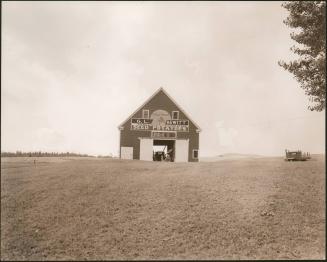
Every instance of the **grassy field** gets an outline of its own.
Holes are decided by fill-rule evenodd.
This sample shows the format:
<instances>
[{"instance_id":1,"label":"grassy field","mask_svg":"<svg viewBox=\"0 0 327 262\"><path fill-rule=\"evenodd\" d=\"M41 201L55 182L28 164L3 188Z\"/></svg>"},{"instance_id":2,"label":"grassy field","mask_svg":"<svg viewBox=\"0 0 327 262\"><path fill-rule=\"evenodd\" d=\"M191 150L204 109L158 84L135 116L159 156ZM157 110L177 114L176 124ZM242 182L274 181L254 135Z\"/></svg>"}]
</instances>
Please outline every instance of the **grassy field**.
<instances>
[{"instance_id":1,"label":"grassy field","mask_svg":"<svg viewBox=\"0 0 327 262\"><path fill-rule=\"evenodd\" d=\"M148 259L325 259L325 168L324 155L315 155L311 161L301 162L286 162L281 158L237 159L225 161L203 163L164 163L108 159L76 158L65 159L39 158L35 167L32 158L1 158L1 260L23 260Z\"/></svg>"}]
</instances>

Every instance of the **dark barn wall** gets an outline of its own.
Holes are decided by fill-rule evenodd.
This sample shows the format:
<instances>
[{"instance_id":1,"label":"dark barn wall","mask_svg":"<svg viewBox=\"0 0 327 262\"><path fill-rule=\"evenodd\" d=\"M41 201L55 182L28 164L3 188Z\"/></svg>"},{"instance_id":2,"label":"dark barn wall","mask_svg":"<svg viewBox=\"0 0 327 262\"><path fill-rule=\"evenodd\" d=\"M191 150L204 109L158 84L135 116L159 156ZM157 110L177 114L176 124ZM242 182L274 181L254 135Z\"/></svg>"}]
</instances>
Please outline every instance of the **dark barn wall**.
<instances>
[{"instance_id":1,"label":"dark barn wall","mask_svg":"<svg viewBox=\"0 0 327 262\"><path fill-rule=\"evenodd\" d=\"M150 116L156 110L161 109L166 111L172 114L172 111L179 111L179 119L188 119L189 121L189 132L177 132L177 138L184 139L189 139L189 155L188 160L191 162L197 162L198 159L192 159L192 149L199 149L199 133L196 132L197 127L187 118L184 114L169 98L163 91L161 91L156 95L145 105L126 121L123 125L124 129L120 131L120 146L133 147L133 159L139 159L140 155L139 149L140 143L139 137L151 137L151 131L140 131L130 130L131 126L131 118L142 118L142 109L149 109Z\"/></svg>"}]
</instances>

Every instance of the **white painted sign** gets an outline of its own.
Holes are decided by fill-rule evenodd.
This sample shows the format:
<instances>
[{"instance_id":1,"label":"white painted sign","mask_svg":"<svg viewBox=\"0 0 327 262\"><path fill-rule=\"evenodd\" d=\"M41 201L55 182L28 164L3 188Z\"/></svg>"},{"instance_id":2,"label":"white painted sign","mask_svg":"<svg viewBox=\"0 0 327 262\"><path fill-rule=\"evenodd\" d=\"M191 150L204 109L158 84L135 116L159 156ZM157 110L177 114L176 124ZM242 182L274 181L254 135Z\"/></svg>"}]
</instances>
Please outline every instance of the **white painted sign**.
<instances>
[{"instance_id":1,"label":"white painted sign","mask_svg":"<svg viewBox=\"0 0 327 262\"><path fill-rule=\"evenodd\" d=\"M167 111L163 110L156 110L151 114L150 119L138 118L132 118L131 121L131 130L145 131L149 131L153 130L158 131L168 131L185 132L189 132L189 120L185 120L181 119L172 120L170 115Z\"/></svg>"}]
</instances>

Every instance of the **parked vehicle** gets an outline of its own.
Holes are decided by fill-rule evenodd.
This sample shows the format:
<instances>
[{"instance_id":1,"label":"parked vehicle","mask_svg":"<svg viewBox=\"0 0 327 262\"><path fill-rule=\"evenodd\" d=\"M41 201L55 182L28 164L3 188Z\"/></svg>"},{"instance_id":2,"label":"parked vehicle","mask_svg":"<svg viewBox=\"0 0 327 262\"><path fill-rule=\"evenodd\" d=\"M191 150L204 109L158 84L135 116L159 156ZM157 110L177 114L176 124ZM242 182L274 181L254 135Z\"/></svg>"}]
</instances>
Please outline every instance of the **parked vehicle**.
<instances>
[{"instance_id":1,"label":"parked vehicle","mask_svg":"<svg viewBox=\"0 0 327 262\"><path fill-rule=\"evenodd\" d=\"M154 151L153 157L153 161L164 161L166 158L165 152L163 151L156 151L155 153Z\"/></svg>"},{"instance_id":2,"label":"parked vehicle","mask_svg":"<svg viewBox=\"0 0 327 262\"><path fill-rule=\"evenodd\" d=\"M285 152L286 154L285 161L305 161L311 158L310 153L306 152L303 152L299 150L297 151L290 151L286 149Z\"/></svg>"}]
</instances>

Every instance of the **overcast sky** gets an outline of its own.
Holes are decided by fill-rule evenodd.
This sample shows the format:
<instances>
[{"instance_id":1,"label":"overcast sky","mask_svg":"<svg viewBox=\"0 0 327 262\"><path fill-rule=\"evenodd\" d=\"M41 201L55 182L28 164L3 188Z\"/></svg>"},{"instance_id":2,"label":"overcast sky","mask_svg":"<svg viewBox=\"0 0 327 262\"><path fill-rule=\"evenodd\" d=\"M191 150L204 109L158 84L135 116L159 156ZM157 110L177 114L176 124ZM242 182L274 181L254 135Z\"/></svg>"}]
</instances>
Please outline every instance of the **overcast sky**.
<instances>
[{"instance_id":1,"label":"overcast sky","mask_svg":"<svg viewBox=\"0 0 327 262\"><path fill-rule=\"evenodd\" d=\"M288 49L294 44L289 35L291 30L281 22L288 16L280 2L62 2L2 2L1 151L31 150L54 151L68 151L92 154L118 154L119 140L118 125L125 119L161 86L168 92L202 129L200 136L200 156L208 156L226 153L246 153L266 155L283 155L285 147L292 150L299 149L313 153L325 153L325 112L312 112L307 109L309 102L302 89L290 73L278 66L277 62L282 59L288 61L294 57Z\"/></svg>"}]
</instances>

